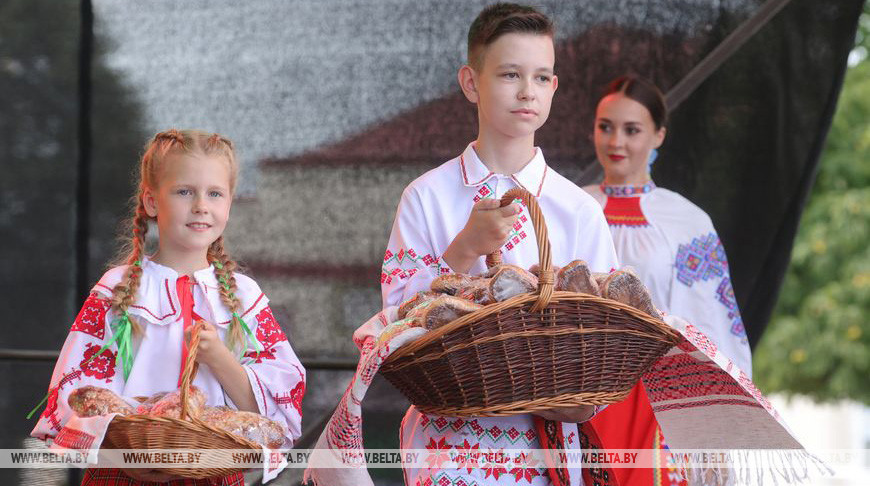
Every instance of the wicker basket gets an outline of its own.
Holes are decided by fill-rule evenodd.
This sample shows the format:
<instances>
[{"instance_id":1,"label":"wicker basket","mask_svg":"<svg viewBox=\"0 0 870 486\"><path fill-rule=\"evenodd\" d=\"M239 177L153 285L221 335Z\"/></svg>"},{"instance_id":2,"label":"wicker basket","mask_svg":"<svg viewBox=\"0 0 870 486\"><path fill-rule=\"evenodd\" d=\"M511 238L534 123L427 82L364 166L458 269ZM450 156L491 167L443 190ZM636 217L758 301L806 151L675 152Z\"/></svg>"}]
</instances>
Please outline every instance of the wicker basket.
<instances>
[{"instance_id":1,"label":"wicker basket","mask_svg":"<svg viewBox=\"0 0 870 486\"><path fill-rule=\"evenodd\" d=\"M190 415L188 409L188 398L190 387L199 366L195 361L201 326L197 325L191 338L190 349L182 376L181 393L182 410L180 419L147 415L116 416L109 425L102 447L112 449L196 449L202 453L198 467L182 467L162 469L167 473L186 478L199 479L224 476L244 471L246 468L230 467L226 465L233 459L229 454L216 449L248 449L259 452L263 449L260 445L225 431L213 427ZM207 450L215 450L212 454Z\"/></svg>"},{"instance_id":2,"label":"wicker basket","mask_svg":"<svg viewBox=\"0 0 870 486\"><path fill-rule=\"evenodd\" d=\"M546 225L535 198L525 190L517 188L507 192L501 200L503 206L518 198L527 206L536 234L541 269L537 291L486 306L429 332L390 355L379 371L423 412L451 416L504 416L531 412L557 407L613 403L624 399L645 371L679 341L679 334L662 321L622 303L586 294L553 290L554 279ZM486 263L491 266L500 260L491 254Z\"/></svg>"}]
</instances>

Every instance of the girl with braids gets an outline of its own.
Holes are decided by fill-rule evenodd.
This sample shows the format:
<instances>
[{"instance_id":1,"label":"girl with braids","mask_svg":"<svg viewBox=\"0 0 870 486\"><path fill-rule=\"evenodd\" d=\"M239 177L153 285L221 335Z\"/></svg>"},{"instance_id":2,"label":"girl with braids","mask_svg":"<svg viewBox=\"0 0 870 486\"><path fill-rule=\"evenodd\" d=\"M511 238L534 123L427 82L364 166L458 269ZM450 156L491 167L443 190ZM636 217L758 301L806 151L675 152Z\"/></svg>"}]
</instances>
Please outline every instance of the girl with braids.
<instances>
[{"instance_id":1,"label":"girl with braids","mask_svg":"<svg viewBox=\"0 0 870 486\"><path fill-rule=\"evenodd\" d=\"M47 405L31 435L49 441L54 449L98 450L113 415L81 418L66 403L72 390L88 385L110 389L135 406L134 398L178 389L191 331L196 324L202 326L196 359L201 364L193 384L206 394L207 404L260 413L285 425L285 447L290 447L301 432L301 401L305 387L305 373L269 307L267 298L251 278L235 272L236 264L224 247L223 232L227 223L238 171L232 143L218 134L171 130L159 133L149 142L141 161L139 186L131 223L132 236L121 265L107 271L93 289L73 325L54 370ZM243 475L203 480L184 480L146 469L91 469L86 470L84 484L116 484L131 485L152 481L174 484L243 485ZM145 242L150 223L156 223L159 237L156 252L148 256Z\"/></svg>"}]
</instances>

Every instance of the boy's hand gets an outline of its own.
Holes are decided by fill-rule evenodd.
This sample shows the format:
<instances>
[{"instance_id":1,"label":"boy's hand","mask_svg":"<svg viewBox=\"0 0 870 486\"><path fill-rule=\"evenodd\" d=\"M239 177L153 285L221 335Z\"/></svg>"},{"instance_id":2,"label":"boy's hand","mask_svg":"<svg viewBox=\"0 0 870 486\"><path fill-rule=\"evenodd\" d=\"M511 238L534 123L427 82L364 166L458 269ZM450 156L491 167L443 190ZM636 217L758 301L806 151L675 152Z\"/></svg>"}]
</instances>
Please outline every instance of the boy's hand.
<instances>
[{"instance_id":1,"label":"boy's hand","mask_svg":"<svg viewBox=\"0 0 870 486\"><path fill-rule=\"evenodd\" d=\"M571 423L577 423L587 421L593 417L595 409L595 405L581 405L574 407L566 407L556 408L534 412L533 414L549 420Z\"/></svg>"},{"instance_id":2,"label":"boy's hand","mask_svg":"<svg viewBox=\"0 0 870 486\"><path fill-rule=\"evenodd\" d=\"M500 208L500 199L482 199L473 205L473 209L465 226L451 243L441 258L457 273L467 273L471 267L479 257L497 251L506 241L521 209L520 204L514 203Z\"/></svg>"},{"instance_id":3,"label":"boy's hand","mask_svg":"<svg viewBox=\"0 0 870 486\"><path fill-rule=\"evenodd\" d=\"M203 327L199 333L200 340L197 350L196 361L201 364L205 364L211 367L216 363L226 358L228 354L232 357L230 352L219 337L217 330L213 325L205 321L201 320L195 324ZM185 339L188 344L190 343L190 333L193 328L192 326L185 334Z\"/></svg>"}]
</instances>

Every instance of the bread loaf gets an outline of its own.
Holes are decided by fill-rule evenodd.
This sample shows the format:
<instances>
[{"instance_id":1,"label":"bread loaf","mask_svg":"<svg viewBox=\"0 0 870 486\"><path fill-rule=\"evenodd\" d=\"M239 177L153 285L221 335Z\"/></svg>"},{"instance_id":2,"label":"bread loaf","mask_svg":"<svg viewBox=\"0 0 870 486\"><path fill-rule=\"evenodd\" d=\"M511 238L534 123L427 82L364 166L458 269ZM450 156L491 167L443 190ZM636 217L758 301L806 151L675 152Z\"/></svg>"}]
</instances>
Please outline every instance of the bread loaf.
<instances>
[{"instance_id":1,"label":"bread loaf","mask_svg":"<svg viewBox=\"0 0 870 486\"><path fill-rule=\"evenodd\" d=\"M491 278L490 283L490 291L495 301L501 302L520 294L532 292L537 288L538 282L536 277L528 271L513 265L501 265Z\"/></svg>"},{"instance_id":2,"label":"bread loaf","mask_svg":"<svg viewBox=\"0 0 870 486\"><path fill-rule=\"evenodd\" d=\"M435 329L444 325L462 316L482 308L483 306L458 297L447 295L443 295L426 306L421 315L420 320L427 329Z\"/></svg>"},{"instance_id":3,"label":"bread loaf","mask_svg":"<svg viewBox=\"0 0 870 486\"><path fill-rule=\"evenodd\" d=\"M207 424L264 446L273 449L281 448L284 442L284 426L278 422L269 419L259 414L250 412L233 410L227 407L206 407L198 418Z\"/></svg>"},{"instance_id":4,"label":"bread loaf","mask_svg":"<svg viewBox=\"0 0 870 486\"><path fill-rule=\"evenodd\" d=\"M409 299L404 302L399 306L398 313L398 319L405 319L411 311L425 302L433 300L442 294L440 294L433 291L422 291L417 293Z\"/></svg>"},{"instance_id":5,"label":"bread loaf","mask_svg":"<svg viewBox=\"0 0 870 486\"><path fill-rule=\"evenodd\" d=\"M148 413L152 415L175 418L181 418L181 390L176 390L165 394L153 403ZM188 414L195 417L199 416L205 406L206 400L205 394L197 387L191 385L188 398Z\"/></svg>"},{"instance_id":6,"label":"bread loaf","mask_svg":"<svg viewBox=\"0 0 870 486\"><path fill-rule=\"evenodd\" d=\"M161 399L170 392L159 392L147 397L135 397L139 404L136 408L136 414L148 414L156 403L161 400Z\"/></svg>"},{"instance_id":7,"label":"bread loaf","mask_svg":"<svg viewBox=\"0 0 870 486\"><path fill-rule=\"evenodd\" d=\"M603 282L601 288L602 297L610 299L627 304L655 318L661 319L662 317L658 310L653 305L651 296L648 291L639 278L628 266L624 269L612 272Z\"/></svg>"},{"instance_id":8,"label":"bread loaf","mask_svg":"<svg viewBox=\"0 0 870 486\"><path fill-rule=\"evenodd\" d=\"M126 415L134 413L134 409L121 398L109 389L92 386L83 386L72 391L67 400L70 407L79 417L91 417L116 413Z\"/></svg>"},{"instance_id":9,"label":"bread loaf","mask_svg":"<svg viewBox=\"0 0 870 486\"><path fill-rule=\"evenodd\" d=\"M433 280L430 286L432 291L444 294L452 295L456 295L460 288L467 287L473 279L480 278L462 274L454 273L442 275Z\"/></svg>"},{"instance_id":10,"label":"bread loaf","mask_svg":"<svg viewBox=\"0 0 870 486\"><path fill-rule=\"evenodd\" d=\"M594 295L600 295L598 286L591 273L585 261L581 260L574 260L567 265L559 269L556 275L556 281L555 290L564 291L583 293Z\"/></svg>"},{"instance_id":11,"label":"bread loaf","mask_svg":"<svg viewBox=\"0 0 870 486\"><path fill-rule=\"evenodd\" d=\"M486 278L477 278L471 280L467 286L460 288L457 292L456 296L480 305L487 305L496 301L495 300L490 289L490 279Z\"/></svg>"}]
</instances>

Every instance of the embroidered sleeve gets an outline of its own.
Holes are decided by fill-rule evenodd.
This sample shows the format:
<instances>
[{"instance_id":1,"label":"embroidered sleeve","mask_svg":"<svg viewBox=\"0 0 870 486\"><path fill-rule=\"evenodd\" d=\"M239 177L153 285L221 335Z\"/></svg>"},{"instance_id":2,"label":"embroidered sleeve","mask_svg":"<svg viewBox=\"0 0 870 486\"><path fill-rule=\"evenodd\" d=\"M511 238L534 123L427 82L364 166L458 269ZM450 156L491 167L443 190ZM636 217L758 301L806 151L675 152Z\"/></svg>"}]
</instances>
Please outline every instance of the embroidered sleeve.
<instances>
[{"instance_id":1,"label":"embroidered sleeve","mask_svg":"<svg viewBox=\"0 0 870 486\"><path fill-rule=\"evenodd\" d=\"M421 202L411 188L407 188L403 194L399 205L382 265L381 282L383 306L398 305L419 291L428 289L431 281L439 275L452 272L448 265L441 260L441 255L433 248L431 237L427 233L427 223Z\"/></svg>"},{"instance_id":2,"label":"embroidered sleeve","mask_svg":"<svg viewBox=\"0 0 870 486\"><path fill-rule=\"evenodd\" d=\"M58 358L49 387L46 407L30 435L44 440L52 438L58 447L85 449L99 446L110 418L102 417L79 418L68 405L68 397L74 389L89 385L109 389L120 396L124 387L124 378L120 363L116 361L117 347L113 345L101 351L102 347L111 339L110 318L110 302L103 296L94 292L86 300L72 326Z\"/></svg>"},{"instance_id":3,"label":"embroidered sleeve","mask_svg":"<svg viewBox=\"0 0 870 486\"><path fill-rule=\"evenodd\" d=\"M287 447L291 447L301 434L302 400L305 390L305 371L288 341L284 332L275 319L270 307L266 305L251 318L246 319L262 348L259 352L253 349L250 344L244 356L243 363L261 414L284 424L286 431Z\"/></svg>"},{"instance_id":4,"label":"embroidered sleeve","mask_svg":"<svg viewBox=\"0 0 870 486\"><path fill-rule=\"evenodd\" d=\"M751 375L751 356L746 334L733 291L725 250L715 230L711 228L690 240L680 243L677 248L674 264L674 274L671 286L670 313L681 317L695 326L714 341L715 345L742 370Z\"/></svg>"}]
</instances>

